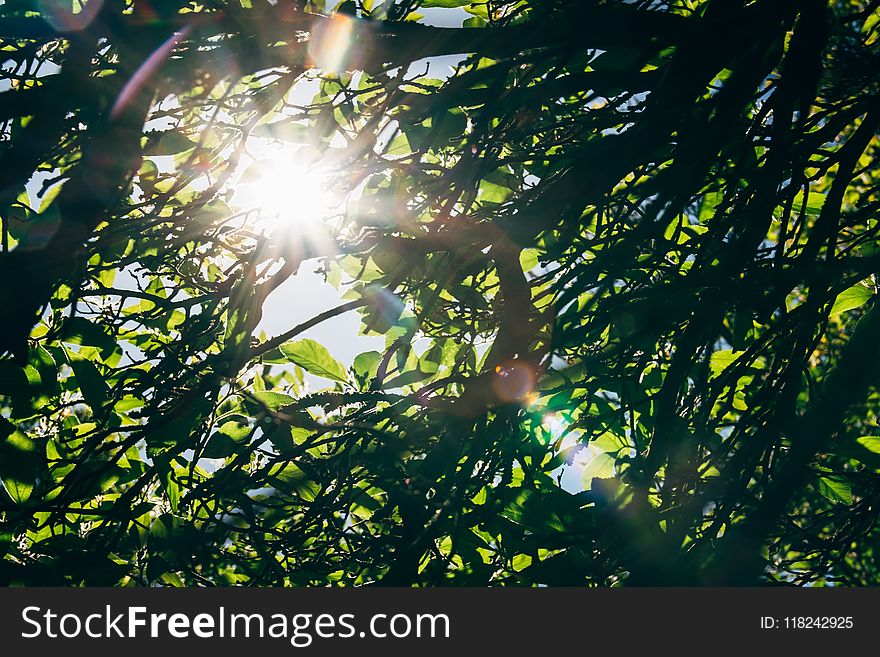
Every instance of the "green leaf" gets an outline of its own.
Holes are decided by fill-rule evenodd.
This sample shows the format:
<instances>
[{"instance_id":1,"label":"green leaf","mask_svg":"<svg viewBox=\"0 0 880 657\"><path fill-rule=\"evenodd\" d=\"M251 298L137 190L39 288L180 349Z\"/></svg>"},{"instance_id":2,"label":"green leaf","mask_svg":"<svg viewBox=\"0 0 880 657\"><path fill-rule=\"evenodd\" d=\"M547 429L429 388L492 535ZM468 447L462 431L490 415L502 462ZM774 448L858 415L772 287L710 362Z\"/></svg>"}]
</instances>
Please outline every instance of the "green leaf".
<instances>
[{"instance_id":1,"label":"green leaf","mask_svg":"<svg viewBox=\"0 0 880 657\"><path fill-rule=\"evenodd\" d=\"M518 572L523 570L528 567L532 564L532 558L530 555L522 554L518 554L513 558L511 562L511 566L513 570Z\"/></svg>"},{"instance_id":2,"label":"green leaf","mask_svg":"<svg viewBox=\"0 0 880 657\"><path fill-rule=\"evenodd\" d=\"M0 483L14 502L21 505L31 497L40 470L44 464L44 458L41 449L38 444L16 428L12 423L4 419L0 419L0 435L6 434L0 442Z\"/></svg>"},{"instance_id":3,"label":"green leaf","mask_svg":"<svg viewBox=\"0 0 880 657\"><path fill-rule=\"evenodd\" d=\"M75 316L66 323L64 336L61 341L71 344L91 346L97 347L101 352L102 357L107 358L116 350L117 346L116 340L102 327L83 317Z\"/></svg>"},{"instance_id":4,"label":"green leaf","mask_svg":"<svg viewBox=\"0 0 880 657\"><path fill-rule=\"evenodd\" d=\"M303 443L311 434L310 430L299 427L294 427L285 422L280 423L273 423L264 429L264 435L272 444L279 453L286 456L291 454L294 450L294 446Z\"/></svg>"},{"instance_id":5,"label":"green leaf","mask_svg":"<svg viewBox=\"0 0 880 657\"><path fill-rule=\"evenodd\" d=\"M204 449L202 456L206 458L224 458L229 456L237 450L238 445L247 439L251 434L251 427L236 421L228 421L223 424L218 431L212 435Z\"/></svg>"},{"instance_id":6,"label":"green leaf","mask_svg":"<svg viewBox=\"0 0 880 657\"><path fill-rule=\"evenodd\" d=\"M520 254L520 263L523 271L528 272L537 267L539 263L539 252L535 249L524 249Z\"/></svg>"},{"instance_id":7,"label":"green leaf","mask_svg":"<svg viewBox=\"0 0 880 657\"><path fill-rule=\"evenodd\" d=\"M100 409L107 400L109 390L103 376L98 370L94 363L74 353L68 352L68 361L73 371L85 402L94 410Z\"/></svg>"},{"instance_id":8,"label":"green leaf","mask_svg":"<svg viewBox=\"0 0 880 657\"><path fill-rule=\"evenodd\" d=\"M144 159L138 173L138 182L146 197L153 194L159 174L157 165L151 159Z\"/></svg>"},{"instance_id":9,"label":"green leaf","mask_svg":"<svg viewBox=\"0 0 880 657\"><path fill-rule=\"evenodd\" d=\"M699 220L702 222L711 218L714 214L717 207L723 202L723 193L715 191L711 191L704 194L703 195L699 213Z\"/></svg>"},{"instance_id":10,"label":"green leaf","mask_svg":"<svg viewBox=\"0 0 880 657\"><path fill-rule=\"evenodd\" d=\"M281 346L282 353L289 358L291 362L295 363L311 374L336 381L347 382L348 376L345 368L340 362L333 358L329 351L321 344L311 339L304 339L298 341L286 343Z\"/></svg>"},{"instance_id":11,"label":"green leaf","mask_svg":"<svg viewBox=\"0 0 880 657\"><path fill-rule=\"evenodd\" d=\"M853 501L851 488L849 484L841 479L830 477L821 477L818 482L818 489L821 495L834 502L850 505Z\"/></svg>"},{"instance_id":12,"label":"green leaf","mask_svg":"<svg viewBox=\"0 0 880 657\"><path fill-rule=\"evenodd\" d=\"M808 195L805 210L805 214L812 216L817 216L820 214L826 198L825 194L811 191ZM794 196L793 207L795 211L800 212L803 207L804 196L803 191L800 191Z\"/></svg>"},{"instance_id":13,"label":"green leaf","mask_svg":"<svg viewBox=\"0 0 880 657\"><path fill-rule=\"evenodd\" d=\"M391 141L384 154L393 156L404 155L411 153L413 149L411 147L406 135L402 133L400 133Z\"/></svg>"},{"instance_id":14,"label":"green leaf","mask_svg":"<svg viewBox=\"0 0 880 657\"><path fill-rule=\"evenodd\" d=\"M314 481L299 467L292 462L282 466L276 466L270 473L273 482L280 491L295 493L305 501L313 501L317 496L320 491L320 486Z\"/></svg>"},{"instance_id":15,"label":"green leaf","mask_svg":"<svg viewBox=\"0 0 880 657\"><path fill-rule=\"evenodd\" d=\"M175 408L173 414L166 415L159 421L165 423L156 427L156 431L150 431L146 437L148 455L152 458L165 454L169 451L182 445L191 446L190 438L194 431L198 431L203 420L212 408L211 400L206 397L185 405L181 408Z\"/></svg>"},{"instance_id":16,"label":"green leaf","mask_svg":"<svg viewBox=\"0 0 880 657\"><path fill-rule=\"evenodd\" d=\"M859 308L872 298L873 292L863 285L857 284L838 295L830 311L830 316L835 316L852 309Z\"/></svg>"},{"instance_id":17,"label":"green leaf","mask_svg":"<svg viewBox=\"0 0 880 657\"><path fill-rule=\"evenodd\" d=\"M144 150L144 155L173 155L193 149L198 145L176 130L161 133L157 140L154 135Z\"/></svg>"},{"instance_id":18,"label":"green leaf","mask_svg":"<svg viewBox=\"0 0 880 657\"><path fill-rule=\"evenodd\" d=\"M378 351L369 351L360 354L355 357L352 366L352 370L357 381L363 386L376 375L382 356Z\"/></svg>"},{"instance_id":19,"label":"green leaf","mask_svg":"<svg viewBox=\"0 0 880 657\"><path fill-rule=\"evenodd\" d=\"M726 369L735 362L738 357L743 353L743 351L721 350L713 353L710 357L710 367L713 377L717 377Z\"/></svg>"},{"instance_id":20,"label":"green leaf","mask_svg":"<svg viewBox=\"0 0 880 657\"><path fill-rule=\"evenodd\" d=\"M295 403L296 399L286 394L272 391L260 391L251 395L260 403L270 410L276 411L285 406Z\"/></svg>"},{"instance_id":21,"label":"green leaf","mask_svg":"<svg viewBox=\"0 0 880 657\"><path fill-rule=\"evenodd\" d=\"M469 4L465 8L466 11L485 20L488 20L488 8L487 4L483 3L471 3L467 3Z\"/></svg>"},{"instance_id":22,"label":"green leaf","mask_svg":"<svg viewBox=\"0 0 880 657\"><path fill-rule=\"evenodd\" d=\"M465 20L463 23L463 27L468 28L481 28L486 26L486 21L479 17L475 16Z\"/></svg>"},{"instance_id":23,"label":"green leaf","mask_svg":"<svg viewBox=\"0 0 880 657\"><path fill-rule=\"evenodd\" d=\"M179 508L180 496L180 489L179 485L174 477L174 469L172 463L164 458L156 458L155 461L156 468L158 472L160 484L164 490L170 506L173 511L177 512Z\"/></svg>"},{"instance_id":24,"label":"green leaf","mask_svg":"<svg viewBox=\"0 0 880 657\"><path fill-rule=\"evenodd\" d=\"M511 189L503 185L498 184L488 180L484 180L480 185L480 200L489 203L502 203L510 197L513 193Z\"/></svg>"},{"instance_id":25,"label":"green leaf","mask_svg":"<svg viewBox=\"0 0 880 657\"><path fill-rule=\"evenodd\" d=\"M615 459L609 454L605 452L600 452L591 458L584 467L581 476L581 481L585 489L591 489L593 484L593 479L607 479L614 476Z\"/></svg>"},{"instance_id":26,"label":"green leaf","mask_svg":"<svg viewBox=\"0 0 880 657\"><path fill-rule=\"evenodd\" d=\"M876 436L864 436L857 439L857 443L869 451L876 454L880 455L880 437Z\"/></svg>"},{"instance_id":27,"label":"green leaf","mask_svg":"<svg viewBox=\"0 0 880 657\"><path fill-rule=\"evenodd\" d=\"M558 488L539 492L526 488L514 488L509 491L516 495L500 514L506 518L534 532L568 534L590 532L592 528L587 516L581 509L576 497Z\"/></svg>"},{"instance_id":28,"label":"green leaf","mask_svg":"<svg viewBox=\"0 0 880 657\"><path fill-rule=\"evenodd\" d=\"M854 459L871 469L880 471L880 437L876 436L861 436L853 443L845 443L839 446L835 449L835 453L845 457Z\"/></svg>"}]
</instances>

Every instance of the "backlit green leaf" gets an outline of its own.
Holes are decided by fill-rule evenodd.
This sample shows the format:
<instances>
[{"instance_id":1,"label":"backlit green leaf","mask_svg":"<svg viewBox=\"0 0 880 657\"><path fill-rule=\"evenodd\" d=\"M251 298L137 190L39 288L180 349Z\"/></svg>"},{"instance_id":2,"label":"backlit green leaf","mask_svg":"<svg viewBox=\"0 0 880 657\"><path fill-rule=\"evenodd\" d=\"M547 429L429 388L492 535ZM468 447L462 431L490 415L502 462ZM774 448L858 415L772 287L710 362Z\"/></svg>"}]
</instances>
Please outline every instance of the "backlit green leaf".
<instances>
[{"instance_id":1,"label":"backlit green leaf","mask_svg":"<svg viewBox=\"0 0 880 657\"><path fill-rule=\"evenodd\" d=\"M341 382L348 382L348 377L345 367L330 354L326 347L311 339L304 339L298 341L286 343L281 346L282 353L294 363L298 365L308 372L317 376Z\"/></svg>"}]
</instances>

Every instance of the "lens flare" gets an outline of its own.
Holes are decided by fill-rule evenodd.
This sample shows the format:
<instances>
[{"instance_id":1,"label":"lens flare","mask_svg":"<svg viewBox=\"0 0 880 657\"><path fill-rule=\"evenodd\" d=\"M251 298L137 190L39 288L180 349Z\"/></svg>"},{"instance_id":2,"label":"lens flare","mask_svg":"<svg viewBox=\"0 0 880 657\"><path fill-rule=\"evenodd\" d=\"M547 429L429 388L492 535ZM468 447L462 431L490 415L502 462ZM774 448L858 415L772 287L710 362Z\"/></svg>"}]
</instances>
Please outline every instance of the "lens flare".
<instances>
[{"instance_id":1,"label":"lens flare","mask_svg":"<svg viewBox=\"0 0 880 657\"><path fill-rule=\"evenodd\" d=\"M113 105L110 115L111 119L117 119L125 110L132 100L149 82L157 71L167 59L178 43L188 35L192 28L190 25L175 33L164 42L158 49L153 52L126 83Z\"/></svg>"},{"instance_id":2,"label":"lens flare","mask_svg":"<svg viewBox=\"0 0 880 657\"><path fill-rule=\"evenodd\" d=\"M328 19L317 24L312 33L309 45L309 54L316 66L326 72L337 73L343 69L353 44L354 20L341 14L335 14Z\"/></svg>"},{"instance_id":3,"label":"lens flare","mask_svg":"<svg viewBox=\"0 0 880 657\"><path fill-rule=\"evenodd\" d=\"M498 399L504 403L525 401L534 390L537 381L537 377L534 368L525 361L515 359L499 365L495 367L491 383L492 389Z\"/></svg>"}]
</instances>

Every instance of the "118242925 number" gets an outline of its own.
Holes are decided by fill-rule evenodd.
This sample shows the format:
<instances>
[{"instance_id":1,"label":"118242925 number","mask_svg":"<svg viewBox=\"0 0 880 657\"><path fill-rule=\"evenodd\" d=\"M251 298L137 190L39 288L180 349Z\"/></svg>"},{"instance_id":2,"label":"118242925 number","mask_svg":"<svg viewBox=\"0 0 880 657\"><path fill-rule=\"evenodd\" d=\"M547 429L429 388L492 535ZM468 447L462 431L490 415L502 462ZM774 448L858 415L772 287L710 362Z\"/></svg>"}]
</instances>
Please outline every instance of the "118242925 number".
<instances>
[{"instance_id":1,"label":"118242925 number","mask_svg":"<svg viewBox=\"0 0 880 657\"><path fill-rule=\"evenodd\" d=\"M781 625L786 629L851 629L853 626L853 617L849 616L787 616L782 619Z\"/></svg>"}]
</instances>

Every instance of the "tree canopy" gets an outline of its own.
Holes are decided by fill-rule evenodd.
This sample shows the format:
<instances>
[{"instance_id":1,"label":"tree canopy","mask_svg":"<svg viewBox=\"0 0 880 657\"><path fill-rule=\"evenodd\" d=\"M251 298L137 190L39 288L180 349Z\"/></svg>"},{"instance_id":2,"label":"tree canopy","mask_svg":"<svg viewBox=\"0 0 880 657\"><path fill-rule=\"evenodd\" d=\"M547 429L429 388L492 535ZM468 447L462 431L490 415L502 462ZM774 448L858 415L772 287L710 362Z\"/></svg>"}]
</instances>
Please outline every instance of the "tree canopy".
<instances>
[{"instance_id":1,"label":"tree canopy","mask_svg":"<svg viewBox=\"0 0 880 657\"><path fill-rule=\"evenodd\" d=\"M339 3L291 0L8 0L0 4L0 216L3 220L0 259L0 582L29 585L363 585L880 584L880 426L880 310L875 302L880 202L880 3L875 0L365 0ZM266 300L309 260L340 293L339 306L310 318L290 302L290 328L274 336L260 329ZM302 336L342 313L358 313L362 333L383 338L385 347L342 362L332 344Z\"/></svg>"}]
</instances>

